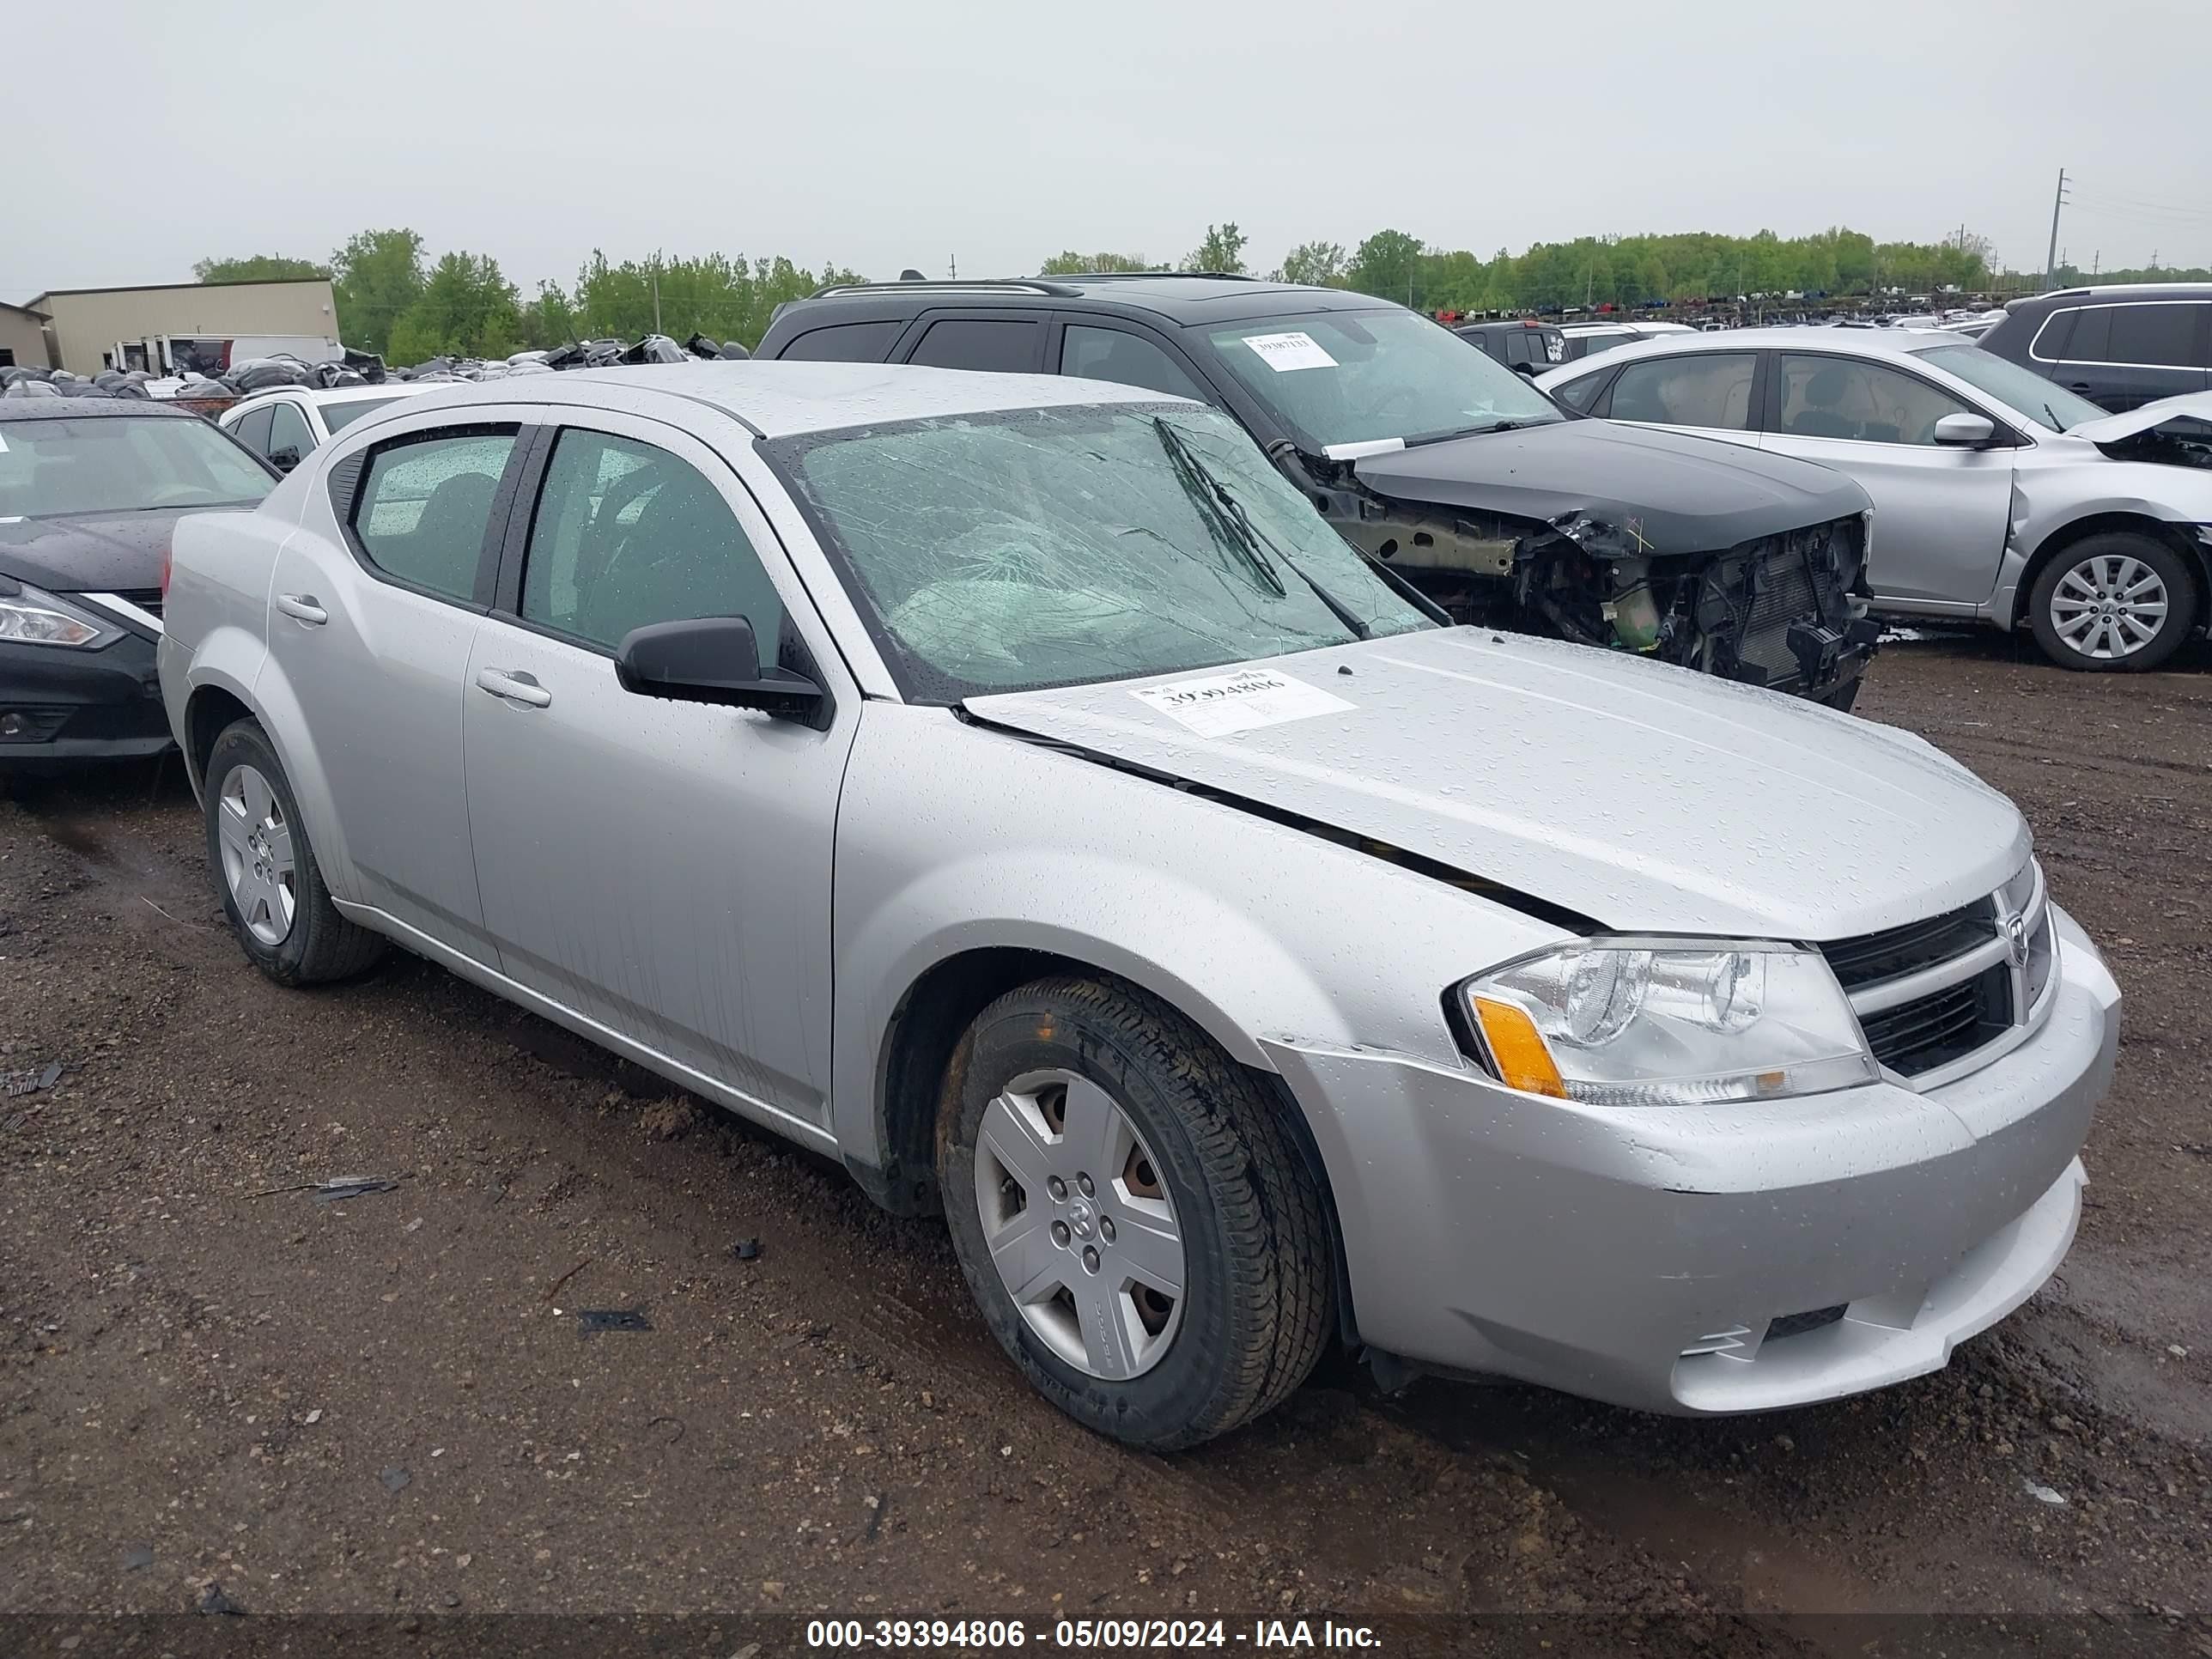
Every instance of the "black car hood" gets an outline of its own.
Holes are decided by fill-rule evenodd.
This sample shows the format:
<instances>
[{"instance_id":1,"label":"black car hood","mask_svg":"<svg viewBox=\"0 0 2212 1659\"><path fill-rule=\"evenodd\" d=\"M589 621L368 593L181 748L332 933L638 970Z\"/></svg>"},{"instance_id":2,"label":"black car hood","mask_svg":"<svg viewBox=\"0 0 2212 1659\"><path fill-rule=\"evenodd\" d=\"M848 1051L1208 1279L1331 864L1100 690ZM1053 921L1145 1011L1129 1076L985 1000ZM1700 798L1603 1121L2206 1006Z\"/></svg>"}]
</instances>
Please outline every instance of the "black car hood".
<instances>
[{"instance_id":1,"label":"black car hood","mask_svg":"<svg viewBox=\"0 0 2212 1659\"><path fill-rule=\"evenodd\" d=\"M177 510L158 509L0 521L0 574L55 592L102 592L151 588L159 585L161 559L176 523L185 514Z\"/></svg>"},{"instance_id":2,"label":"black car hood","mask_svg":"<svg viewBox=\"0 0 2212 1659\"><path fill-rule=\"evenodd\" d=\"M1560 524L1582 518L1617 532L1585 540L1592 552L1676 555L1717 551L1749 540L1863 512L1871 503L1861 486L1827 467L1727 442L1597 419L1576 419L1509 432L1475 434L1365 457L1354 463L1355 476L1367 487L1389 497Z\"/></svg>"}]
</instances>

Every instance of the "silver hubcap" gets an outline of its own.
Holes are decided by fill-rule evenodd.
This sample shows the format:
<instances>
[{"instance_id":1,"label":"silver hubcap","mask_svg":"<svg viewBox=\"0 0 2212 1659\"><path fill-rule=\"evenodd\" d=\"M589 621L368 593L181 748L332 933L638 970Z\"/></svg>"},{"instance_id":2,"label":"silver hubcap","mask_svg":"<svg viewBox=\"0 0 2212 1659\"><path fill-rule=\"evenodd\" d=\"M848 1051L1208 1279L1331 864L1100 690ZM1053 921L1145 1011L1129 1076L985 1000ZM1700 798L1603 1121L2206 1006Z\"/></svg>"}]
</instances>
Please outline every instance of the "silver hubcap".
<instances>
[{"instance_id":1,"label":"silver hubcap","mask_svg":"<svg viewBox=\"0 0 2212 1659\"><path fill-rule=\"evenodd\" d=\"M296 902L296 882L291 830L267 780L253 766L240 765L227 774L218 797L219 841L226 882L237 912L256 939L272 946L283 944L293 924Z\"/></svg>"},{"instance_id":2,"label":"silver hubcap","mask_svg":"<svg viewBox=\"0 0 2212 1659\"><path fill-rule=\"evenodd\" d=\"M2049 605L2053 629L2071 649L2093 659L2114 659L2133 655L2156 638L2165 625L2170 599L2161 578L2153 568L2129 556L2100 556L2078 562L2057 580Z\"/></svg>"},{"instance_id":3,"label":"silver hubcap","mask_svg":"<svg viewBox=\"0 0 2212 1659\"><path fill-rule=\"evenodd\" d=\"M1175 1212L1150 1152L1122 1109L1101 1086L1069 1071L1052 1070L1018 1077L985 1109L975 1158L976 1198L993 1264L1031 1330L1066 1363L1096 1377L1123 1381L1147 1371L1164 1356L1179 1328L1185 1281L1185 1256Z\"/></svg>"}]
</instances>

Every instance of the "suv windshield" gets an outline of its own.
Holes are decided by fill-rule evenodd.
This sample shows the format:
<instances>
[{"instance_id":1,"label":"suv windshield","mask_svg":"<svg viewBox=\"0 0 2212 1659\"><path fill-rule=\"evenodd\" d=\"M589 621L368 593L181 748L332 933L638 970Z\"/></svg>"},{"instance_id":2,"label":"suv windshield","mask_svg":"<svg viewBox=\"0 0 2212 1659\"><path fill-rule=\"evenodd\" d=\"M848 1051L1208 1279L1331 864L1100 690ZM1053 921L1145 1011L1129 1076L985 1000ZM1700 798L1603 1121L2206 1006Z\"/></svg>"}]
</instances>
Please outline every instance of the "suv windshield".
<instances>
[{"instance_id":1,"label":"suv windshield","mask_svg":"<svg viewBox=\"0 0 2212 1659\"><path fill-rule=\"evenodd\" d=\"M1226 417L1186 404L1096 405L933 419L804 435L763 447L809 514L908 698L951 703L967 696L1129 678L1248 660L1435 625L1376 574Z\"/></svg>"},{"instance_id":2,"label":"suv windshield","mask_svg":"<svg viewBox=\"0 0 2212 1659\"><path fill-rule=\"evenodd\" d=\"M1265 318L1208 331L1205 336L1215 356L1250 394L1268 409L1308 453L1325 453L1332 447L1397 439L1413 443L1474 432L1552 422L1565 418L1544 394L1467 340L1410 311L1389 308Z\"/></svg>"},{"instance_id":3,"label":"suv windshield","mask_svg":"<svg viewBox=\"0 0 2212 1659\"><path fill-rule=\"evenodd\" d=\"M0 517L31 517L252 504L273 489L276 480L236 443L199 419L149 416L0 421Z\"/></svg>"},{"instance_id":4,"label":"suv windshield","mask_svg":"<svg viewBox=\"0 0 2212 1659\"><path fill-rule=\"evenodd\" d=\"M1946 344L1917 351L1914 355L1971 384L2031 421L2053 430L2063 431L2109 413L2103 408L2028 369L1977 346Z\"/></svg>"}]
</instances>

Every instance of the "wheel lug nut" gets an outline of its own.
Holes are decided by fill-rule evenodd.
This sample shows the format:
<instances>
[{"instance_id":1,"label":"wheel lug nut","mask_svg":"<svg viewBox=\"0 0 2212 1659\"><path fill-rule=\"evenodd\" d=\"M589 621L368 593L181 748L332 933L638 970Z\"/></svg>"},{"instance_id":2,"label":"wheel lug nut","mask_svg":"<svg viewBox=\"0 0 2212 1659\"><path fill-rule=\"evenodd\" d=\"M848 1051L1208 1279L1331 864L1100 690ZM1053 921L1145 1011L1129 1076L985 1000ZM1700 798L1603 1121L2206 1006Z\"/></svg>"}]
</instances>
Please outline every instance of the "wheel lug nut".
<instances>
[{"instance_id":1,"label":"wheel lug nut","mask_svg":"<svg viewBox=\"0 0 2212 1659\"><path fill-rule=\"evenodd\" d=\"M1067 1194L1066 1184L1059 1177L1055 1176L1048 1178L1048 1189L1052 1198L1056 1201L1064 1201Z\"/></svg>"},{"instance_id":2,"label":"wheel lug nut","mask_svg":"<svg viewBox=\"0 0 2212 1659\"><path fill-rule=\"evenodd\" d=\"M1102 1238L1109 1244L1114 1241L1115 1235L1115 1223L1109 1218L1101 1218L1100 1229Z\"/></svg>"},{"instance_id":3,"label":"wheel lug nut","mask_svg":"<svg viewBox=\"0 0 2212 1659\"><path fill-rule=\"evenodd\" d=\"M1069 1244L1071 1237L1069 1229L1065 1222L1055 1220L1051 1226L1051 1232L1056 1244L1063 1248Z\"/></svg>"},{"instance_id":4,"label":"wheel lug nut","mask_svg":"<svg viewBox=\"0 0 2212 1659\"><path fill-rule=\"evenodd\" d=\"M1094 1273L1097 1272L1100 1265L1098 1254L1096 1248L1086 1246L1083 1253L1083 1260L1086 1270Z\"/></svg>"},{"instance_id":5,"label":"wheel lug nut","mask_svg":"<svg viewBox=\"0 0 2212 1659\"><path fill-rule=\"evenodd\" d=\"M1078 1178L1078 1185L1084 1196L1088 1197L1094 1195L1095 1190L1093 1182L1087 1173L1079 1173Z\"/></svg>"}]
</instances>

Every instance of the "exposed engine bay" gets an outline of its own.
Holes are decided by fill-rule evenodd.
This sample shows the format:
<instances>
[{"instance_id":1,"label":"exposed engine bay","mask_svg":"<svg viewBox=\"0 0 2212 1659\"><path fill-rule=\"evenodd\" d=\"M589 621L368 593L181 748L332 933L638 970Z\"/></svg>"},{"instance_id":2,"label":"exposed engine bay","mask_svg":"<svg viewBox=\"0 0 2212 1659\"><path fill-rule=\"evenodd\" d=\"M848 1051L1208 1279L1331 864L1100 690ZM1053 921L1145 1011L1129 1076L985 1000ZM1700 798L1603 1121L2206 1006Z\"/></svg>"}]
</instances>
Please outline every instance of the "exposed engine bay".
<instances>
[{"instance_id":1,"label":"exposed engine bay","mask_svg":"<svg viewBox=\"0 0 2212 1659\"><path fill-rule=\"evenodd\" d=\"M1659 550L1636 516L1584 508L1546 520L1419 505L1379 495L1342 466L1285 453L1278 457L1307 476L1298 479L1347 539L1462 623L1496 626L1645 655L1682 666L1848 707L1881 629L1867 614L1864 577L1869 519L1860 512L1696 553Z\"/></svg>"}]
</instances>

